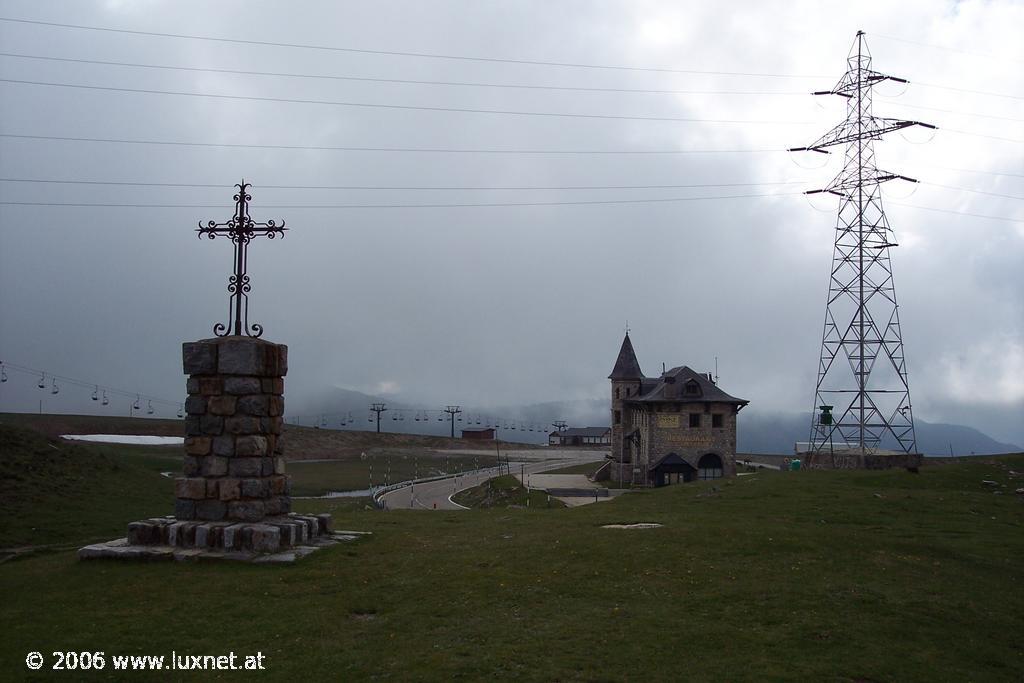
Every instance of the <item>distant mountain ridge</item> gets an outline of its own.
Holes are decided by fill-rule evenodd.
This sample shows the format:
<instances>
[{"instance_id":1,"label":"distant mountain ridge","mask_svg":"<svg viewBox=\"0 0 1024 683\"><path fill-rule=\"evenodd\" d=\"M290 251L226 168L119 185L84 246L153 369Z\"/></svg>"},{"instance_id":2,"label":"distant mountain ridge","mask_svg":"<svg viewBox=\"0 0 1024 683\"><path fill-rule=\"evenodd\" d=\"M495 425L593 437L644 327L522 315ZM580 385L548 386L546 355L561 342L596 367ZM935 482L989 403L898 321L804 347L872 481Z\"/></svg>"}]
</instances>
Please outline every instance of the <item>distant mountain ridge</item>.
<instances>
[{"instance_id":1,"label":"distant mountain ridge","mask_svg":"<svg viewBox=\"0 0 1024 683\"><path fill-rule=\"evenodd\" d=\"M301 415L300 425L313 426L323 414L332 430L341 428L338 417L350 413L355 421L350 427L367 430L375 425L369 419L369 403L385 401L390 409L403 409L407 411L405 420L394 420L395 412L383 413L382 431L436 435L447 435L450 429L448 421L438 421L435 414L430 421L415 421L412 416L425 406L402 402L399 397L380 397L336 387L313 400L305 400L291 415ZM506 420L542 426L541 430L500 430L500 438L507 441L530 443L544 443L553 421L564 420L572 427L605 426L609 424L609 402L603 398L564 401L553 401L522 405L511 405L479 410L484 414ZM740 413L737 439L739 452L749 453L792 454L796 442L809 440L810 416L797 413L765 413L747 408ZM916 417L915 422L918 449L926 455L947 455L993 454L1024 451L1020 446L995 440L979 430L969 426L943 423L931 423ZM467 423L456 422L456 437ZM478 411L469 405L466 409L474 415ZM437 411L440 405L430 408Z\"/></svg>"}]
</instances>

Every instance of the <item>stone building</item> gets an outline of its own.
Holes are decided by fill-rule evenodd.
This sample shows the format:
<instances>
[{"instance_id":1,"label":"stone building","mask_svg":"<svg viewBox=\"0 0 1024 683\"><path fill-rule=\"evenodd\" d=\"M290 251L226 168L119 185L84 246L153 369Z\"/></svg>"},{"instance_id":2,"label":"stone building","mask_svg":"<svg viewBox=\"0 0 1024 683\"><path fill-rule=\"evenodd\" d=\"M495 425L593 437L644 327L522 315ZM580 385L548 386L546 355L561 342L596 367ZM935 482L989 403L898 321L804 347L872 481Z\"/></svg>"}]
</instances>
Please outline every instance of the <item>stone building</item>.
<instances>
[{"instance_id":1,"label":"stone building","mask_svg":"<svg viewBox=\"0 0 1024 683\"><path fill-rule=\"evenodd\" d=\"M731 396L719 388L709 374L699 373L686 366L675 367L654 378L645 377L640 368L628 332L624 339L611 374L611 404L612 418L610 459L599 471L598 475L626 485L655 486L735 475L735 458L737 414L749 401Z\"/></svg>"}]
</instances>

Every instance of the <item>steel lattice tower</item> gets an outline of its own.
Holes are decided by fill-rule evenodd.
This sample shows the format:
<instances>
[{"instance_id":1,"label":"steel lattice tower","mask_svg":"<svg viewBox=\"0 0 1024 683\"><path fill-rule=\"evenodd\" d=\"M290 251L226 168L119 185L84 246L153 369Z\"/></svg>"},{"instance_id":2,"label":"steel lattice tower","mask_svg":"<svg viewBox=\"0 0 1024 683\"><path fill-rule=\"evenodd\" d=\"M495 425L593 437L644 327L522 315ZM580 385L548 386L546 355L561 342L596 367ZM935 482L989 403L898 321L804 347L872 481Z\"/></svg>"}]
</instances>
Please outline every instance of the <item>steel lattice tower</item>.
<instances>
[{"instance_id":1,"label":"steel lattice tower","mask_svg":"<svg viewBox=\"0 0 1024 683\"><path fill-rule=\"evenodd\" d=\"M873 116L871 111L872 87L883 81L908 82L873 71L863 32L859 31L848 58L848 70L832 90L812 93L838 95L847 99L847 119L809 146L792 149L829 153L826 148L845 145L845 161L842 171L824 188L806 193L828 192L840 199L810 438L811 452L829 451L837 440L859 449L861 456L878 448L883 442L910 454L917 451L906 363L889 249L897 246L882 206L880 184L893 179L915 180L876 168L873 142L887 133L915 125L935 128L929 124Z\"/></svg>"}]
</instances>

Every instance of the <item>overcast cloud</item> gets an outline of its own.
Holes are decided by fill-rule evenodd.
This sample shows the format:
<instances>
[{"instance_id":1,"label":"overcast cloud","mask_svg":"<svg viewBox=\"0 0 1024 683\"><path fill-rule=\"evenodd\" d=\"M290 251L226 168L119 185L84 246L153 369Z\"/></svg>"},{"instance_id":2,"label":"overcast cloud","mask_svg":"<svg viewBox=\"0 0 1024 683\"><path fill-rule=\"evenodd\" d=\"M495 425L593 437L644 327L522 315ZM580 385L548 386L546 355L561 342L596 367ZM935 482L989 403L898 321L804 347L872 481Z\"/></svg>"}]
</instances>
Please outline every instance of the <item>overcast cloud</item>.
<instances>
[{"instance_id":1,"label":"overcast cloud","mask_svg":"<svg viewBox=\"0 0 1024 683\"><path fill-rule=\"evenodd\" d=\"M842 158L780 152L604 155L395 153L167 146L0 138L2 177L223 185L216 189L0 183L3 201L214 205L219 208L88 208L0 205L0 359L174 400L183 394L180 342L210 336L214 322L226 321L230 243L195 239L196 221L230 217L233 182L251 181L255 219L284 218L292 229L284 240L259 241L251 248L252 319L265 325L267 338L290 345L289 401L335 386L394 395L425 405L453 402L476 407L603 396L627 318L643 369L654 375L663 363L711 370L717 355L723 389L752 401L751 410L807 411L813 394L835 220L834 203L797 194L829 182ZM139 89L454 108L771 122L746 124L500 115L236 100L0 83L0 132L5 134L278 145L538 150L778 150L810 143L842 119L844 102L800 93L829 88L840 78L856 30L865 29L876 69L912 81L878 87L875 114L934 122L938 133L912 128L877 145L879 166L926 182L888 185L886 210L900 245L893 255L915 413L923 419L971 424L1002 440L1024 441L1024 305L1024 208L1023 195L1024 5L1018 2L508 2L153 2L0 2L0 16L125 29L391 51L687 70L795 75L801 78L573 68L259 46L79 30L0 21L3 53L222 69L414 80L629 89L771 92L775 95L653 94L405 84L149 69L0 57L0 78ZM778 193L772 197L636 204L390 209L269 208L316 205L546 202ZM681 185L763 184L684 189L477 191L273 189L268 185L463 186ZM40 397L33 380L14 376L0 391L0 409L32 410ZM69 391L45 403L54 412L92 407Z\"/></svg>"}]
</instances>

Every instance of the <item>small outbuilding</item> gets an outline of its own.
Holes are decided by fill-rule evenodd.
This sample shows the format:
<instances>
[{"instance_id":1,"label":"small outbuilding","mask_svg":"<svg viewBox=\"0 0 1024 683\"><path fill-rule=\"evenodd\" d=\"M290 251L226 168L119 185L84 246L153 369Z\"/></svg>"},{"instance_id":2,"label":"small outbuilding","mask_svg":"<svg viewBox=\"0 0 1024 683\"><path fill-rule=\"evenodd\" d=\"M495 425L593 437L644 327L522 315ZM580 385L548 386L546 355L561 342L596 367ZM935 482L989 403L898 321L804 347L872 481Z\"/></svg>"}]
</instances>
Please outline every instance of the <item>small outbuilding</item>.
<instances>
[{"instance_id":1,"label":"small outbuilding","mask_svg":"<svg viewBox=\"0 0 1024 683\"><path fill-rule=\"evenodd\" d=\"M469 440L495 440L495 431L493 427L484 427L482 428L467 428L462 430L461 435L462 439Z\"/></svg>"},{"instance_id":2,"label":"small outbuilding","mask_svg":"<svg viewBox=\"0 0 1024 683\"><path fill-rule=\"evenodd\" d=\"M587 427L583 428L573 428L550 432L548 443L552 446L606 446L611 444L611 427Z\"/></svg>"}]
</instances>

